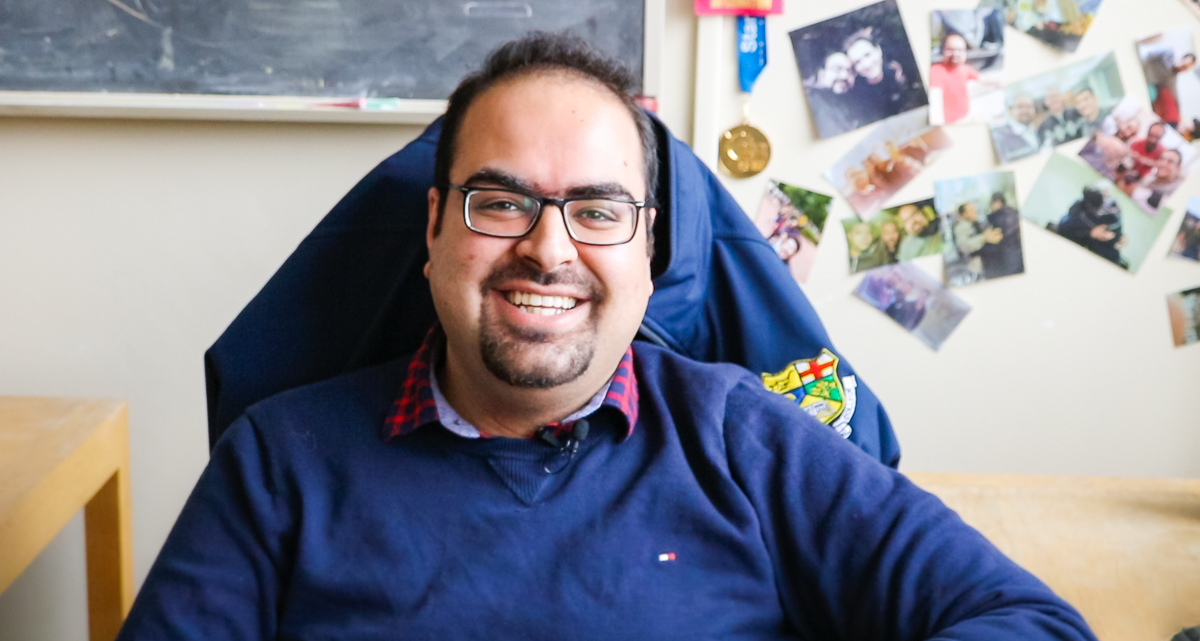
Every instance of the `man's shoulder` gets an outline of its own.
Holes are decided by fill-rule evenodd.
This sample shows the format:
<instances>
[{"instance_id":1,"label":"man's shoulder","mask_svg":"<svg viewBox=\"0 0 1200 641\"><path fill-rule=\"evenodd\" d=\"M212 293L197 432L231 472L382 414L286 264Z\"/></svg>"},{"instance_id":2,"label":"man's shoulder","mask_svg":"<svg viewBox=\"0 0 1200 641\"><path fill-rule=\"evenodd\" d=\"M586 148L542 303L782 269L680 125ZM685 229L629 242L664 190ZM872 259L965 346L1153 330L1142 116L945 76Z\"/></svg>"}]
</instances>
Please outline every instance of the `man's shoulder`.
<instances>
[{"instance_id":1,"label":"man's shoulder","mask_svg":"<svg viewBox=\"0 0 1200 641\"><path fill-rule=\"evenodd\" d=\"M291 389L267 398L247 408L246 415L261 428L282 424L302 423L315 429L322 425L345 425L349 422L358 421L367 423L378 417L378 427L400 393L411 355L387 362L350 372L322 381Z\"/></svg>"}]
</instances>

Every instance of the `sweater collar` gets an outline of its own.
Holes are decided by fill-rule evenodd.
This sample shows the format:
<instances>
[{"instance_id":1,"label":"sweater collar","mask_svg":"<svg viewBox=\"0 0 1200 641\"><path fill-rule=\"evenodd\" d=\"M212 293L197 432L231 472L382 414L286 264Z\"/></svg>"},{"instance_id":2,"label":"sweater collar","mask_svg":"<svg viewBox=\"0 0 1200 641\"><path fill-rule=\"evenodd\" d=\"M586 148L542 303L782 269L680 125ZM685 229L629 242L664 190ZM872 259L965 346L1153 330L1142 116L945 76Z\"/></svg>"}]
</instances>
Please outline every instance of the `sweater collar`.
<instances>
[{"instance_id":1,"label":"sweater collar","mask_svg":"<svg viewBox=\"0 0 1200 641\"><path fill-rule=\"evenodd\" d=\"M420 347L409 363L400 395L394 402L384 422L381 437L386 442L412 432L432 423L438 423L455 433L469 438L488 437L461 419L439 394L433 370L446 336L438 322L430 329ZM633 364L632 344L624 354L613 376L597 395L599 403L590 403L581 411L547 425L557 437L571 430L575 421L591 413L600 407L609 406L616 408L628 423L625 437L631 436L638 417L638 399L637 382Z\"/></svg>"}]
</instances>

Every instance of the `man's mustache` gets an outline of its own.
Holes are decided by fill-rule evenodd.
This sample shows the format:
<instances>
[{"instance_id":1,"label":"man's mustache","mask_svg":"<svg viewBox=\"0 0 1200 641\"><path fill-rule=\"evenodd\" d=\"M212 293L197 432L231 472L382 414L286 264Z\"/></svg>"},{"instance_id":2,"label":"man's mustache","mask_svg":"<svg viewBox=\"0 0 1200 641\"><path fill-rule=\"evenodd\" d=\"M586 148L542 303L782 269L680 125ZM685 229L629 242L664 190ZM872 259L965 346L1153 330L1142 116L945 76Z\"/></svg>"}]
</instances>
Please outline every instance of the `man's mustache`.
<instances>
[{"instance_id":1,"label":"man's mustache","mask_svg":"<svg viewBox=\"0 0 1200 641\"><path fill-rule=\"evenodd\" d=\"M562 267L549 272L543 272L527 262L511 262L494 270L481 282L481 294L485 295L488 290L494 289L502 283L522 280L532 282L540 286L567 285L583 290L590 301L596 304L602 303L606 296L605 289L594 276L568 267Z\"/></svg>"}]
</instances>

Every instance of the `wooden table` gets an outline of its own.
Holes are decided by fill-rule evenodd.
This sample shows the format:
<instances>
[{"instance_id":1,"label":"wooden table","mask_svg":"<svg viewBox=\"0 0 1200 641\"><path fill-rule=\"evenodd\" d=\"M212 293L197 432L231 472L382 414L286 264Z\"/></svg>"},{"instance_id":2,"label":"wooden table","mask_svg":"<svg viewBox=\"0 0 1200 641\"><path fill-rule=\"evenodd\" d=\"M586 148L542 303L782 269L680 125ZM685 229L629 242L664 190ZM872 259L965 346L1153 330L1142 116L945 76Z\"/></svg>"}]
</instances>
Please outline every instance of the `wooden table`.
<instances>
[{"instance_id":1,"label":"wooden table","mask_svg":"<svg viewBox=\"0 0 1200 641\"><path fill-rule=\"evenodd\" d=\"M920 486L938 496L1004 552L1053 588L1057 593L1078 608L1102 641L1166 641L1183 628L1200 625L1200 480L979 475L914 473L907 475Z\"/></svg>"},{"instance_id":2,"label":"wooden table","mask_svg":"<svg viewBox=\"0 0 1200 641\"><path fill-rule=\"evenodd\" d=\"M0 593L7 589L81 507L85 512L89 632L91 641L111 641L116 635L133 601L133 588L127 412L125 402L110 400L0 396Z\"/></svg>"}]
</instances>

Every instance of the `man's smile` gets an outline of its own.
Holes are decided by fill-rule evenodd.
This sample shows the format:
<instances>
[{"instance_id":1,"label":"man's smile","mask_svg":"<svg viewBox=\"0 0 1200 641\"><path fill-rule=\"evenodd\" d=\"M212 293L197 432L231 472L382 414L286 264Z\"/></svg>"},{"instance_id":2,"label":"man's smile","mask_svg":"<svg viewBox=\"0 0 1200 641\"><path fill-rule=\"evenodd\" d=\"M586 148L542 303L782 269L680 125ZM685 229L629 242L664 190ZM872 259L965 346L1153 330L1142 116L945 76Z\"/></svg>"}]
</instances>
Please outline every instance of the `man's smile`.
<instances>
[{"instance_id":1,"label":"man's smile","mask_svg":"<svg viewBox=\"0 0 1200 641\"><path fill-rule=\"evenodd\" d=\"M548 316L560 314L575 307L579 300L570 296L543 295L535 293L515 291L507 292L506 297L509 303L520 308L523 312Z\"/></svg>"}]
</instances>

